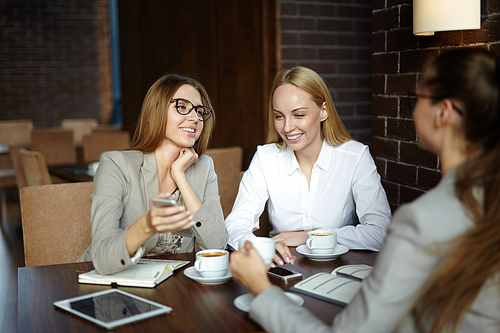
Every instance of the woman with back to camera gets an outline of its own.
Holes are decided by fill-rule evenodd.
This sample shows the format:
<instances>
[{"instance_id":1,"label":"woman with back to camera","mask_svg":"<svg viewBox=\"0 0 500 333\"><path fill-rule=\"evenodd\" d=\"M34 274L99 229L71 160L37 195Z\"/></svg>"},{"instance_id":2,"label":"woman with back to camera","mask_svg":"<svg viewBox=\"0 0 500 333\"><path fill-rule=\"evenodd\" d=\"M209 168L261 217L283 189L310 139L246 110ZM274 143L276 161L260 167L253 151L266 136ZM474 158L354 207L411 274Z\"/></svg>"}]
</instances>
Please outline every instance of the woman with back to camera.
<instances>
[{"instance_id":1,"label":"woman with back to camera","mask_svg":"<svg viewBox=\"0 0 500 333\"><path fill-rule=\"evenodd\" d=\"M103 154L94 178L94 193L90 196L91 204L92 244L78 261L91 260L99 274L111 274L135 264L143 254L156 254L190 252L194 250L195 238L202 248L226 248L227 236L218 190L217 180L212 159L204 154L211 136L215 120L208 94L199 82L191 78L172 74L163 76L153 84L146 95L132 143L128 150L111 152ZM170 207L157 207L151 204L151 197L175 199L180 205Z\"/></svg>"},{"instance_id":2,"label":"woman with back to camera","mask_svg":"<svg viewBox=\"0 0 500 333\"><path fill-rule=\"evenodd\" d=\"M391 224L388 237L378 257L372 274L364 282L360 292L346 309L336 317L331 328L305 310L290 303L279 288L271 286L266 274L266 268L259 256L248 241L242 250L232 254L230 266L233 275L256 295L251 305L250 315L269 332L395 332L500 332L500 60L484 49L460 49L442 54L425 66L416 95L417 101L413 115L419 138L419 146L438 155L443 178L436 187L410 204L404 205L397 211Z\"/></svg>"},{"instance_id":3,"label":"woman with back to camera","mask_svg":"<svg viewBox=\"0 0 500 333\"><path fill-rule=\"evenodd\" d=\"M230 245L237 250L239 240L245 237L253 236L253 232L259 228L259 218L267 202L270 223L274 226L271 234L277 242L276 246L278 254L274 261L280 265L294 260L287 246L296 246L306 243L308 231L316 229L333 229L337 234L338 242L352 249L362 249L379 250L385 238L391 215L387 199L374 163L367 146L353 140L340 120L327 87L322 78L313 70L303 67L295 67L279 73L274 80L269 101L269 131L266 145L259 146L248 169L243 176L232 211L226 219Z\"/></svg>"}]
</instances>

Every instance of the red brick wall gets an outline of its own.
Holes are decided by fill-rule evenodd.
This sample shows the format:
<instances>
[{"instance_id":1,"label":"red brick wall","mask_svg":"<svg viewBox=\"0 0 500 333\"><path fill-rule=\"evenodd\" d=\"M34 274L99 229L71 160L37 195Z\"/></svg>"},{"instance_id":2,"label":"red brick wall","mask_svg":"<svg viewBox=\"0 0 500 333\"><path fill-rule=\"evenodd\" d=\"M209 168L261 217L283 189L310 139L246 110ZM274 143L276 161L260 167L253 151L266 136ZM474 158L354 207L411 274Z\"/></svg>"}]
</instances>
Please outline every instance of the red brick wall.
<instances>
[{"instance_id":1,"label":"red brick wall","mask_svg":"<svg viewBox=\"0 0 500 333\"><path fill-rule=\"evenodd\" d=\"M33 119L35 127L46 126L58 126L63 118L98 118L104 114L103 122L110 116L112 106L109 51L108 5L106 0L85 1L87 0L43 1L28 0L26 1L2 0L0 4L0 85L0 120L19 119L28 118Z\"/></svg>"},{"instance_id":2,"label":"red brick wall","mask_svg":"<svg viewBox=\"0 0 500 333\"><path fill-rule=\"evenodd\" d=\"M373 124L372 153L374 157L391 205L393 209L403 203L411 201L424 192L436 185L440 178L439 161L434 155L420 150L417 146L417 137L411 115L404 95L408 92L414 92L417 86L419 71L425 59L444 50L459 47L484 47L500 54L500 2L496 0L483 0L481 5L482 21L480 30L437 32L435 36L417 37L412 35L412 1L394 0L373 0L372 25L372 102Z\"/></svg>"},{"instance_id":3,"label":"red brick wall","mask_svg":"<svg viewBox=\"0 0 500 333\"><path fill-rule=\"evenodd\" d=\"M370 0L307 1L290 0L280 0L281 12L281 65L283 69L298 65L302 65L313 69L319 73L330 86L335 105L342 119L352 136L359 141L367 144L371 143L371 35L371 24L372 6Z\"/></svg>"}]
</instances>

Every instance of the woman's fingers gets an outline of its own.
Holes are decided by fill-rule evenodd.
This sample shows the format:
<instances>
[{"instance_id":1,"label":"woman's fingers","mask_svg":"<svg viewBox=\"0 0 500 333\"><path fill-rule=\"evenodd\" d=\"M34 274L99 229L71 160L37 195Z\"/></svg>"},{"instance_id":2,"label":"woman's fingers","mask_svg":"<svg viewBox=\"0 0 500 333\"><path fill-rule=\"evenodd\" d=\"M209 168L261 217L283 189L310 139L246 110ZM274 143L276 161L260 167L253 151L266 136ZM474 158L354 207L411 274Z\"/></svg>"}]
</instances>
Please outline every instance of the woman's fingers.
<instances>
[{"instance_id":1,"label":"woman's fingers","mask_svg":"<svg viewBox=\"0 0 500 333\"><path fill-rule=\"evenodd\" d=\"M276 254L274 260L277 264L282 265L285 263L295 264L296 257L292 255L288 247L285 243L281 241L277 241L276 244Z\"/></svg>"},{"instance_id":2,"label":"woman's fingers","mask_svg":"<svg viewBox=\"0 0 500 333\"><path fill-rule=\"evenodd\" d=\"M171 232L188 229L194 224L193 217L183 206L177 206L173 207L157 208L151 210L151 226L158 232Z\"/></svg>"}]
</instances>

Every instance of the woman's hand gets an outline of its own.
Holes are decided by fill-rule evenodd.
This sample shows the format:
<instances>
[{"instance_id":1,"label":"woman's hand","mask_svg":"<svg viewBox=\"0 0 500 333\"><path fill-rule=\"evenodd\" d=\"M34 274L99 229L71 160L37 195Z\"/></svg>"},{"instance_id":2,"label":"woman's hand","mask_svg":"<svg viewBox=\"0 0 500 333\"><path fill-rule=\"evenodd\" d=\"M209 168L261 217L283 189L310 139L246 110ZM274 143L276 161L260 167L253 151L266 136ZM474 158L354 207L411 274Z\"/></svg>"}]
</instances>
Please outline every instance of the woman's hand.
<instances>
[{"instance_id":1,"label":"woman's hand","mask_svg":"<svg viewBox=\"0 0 500 333\"><path fill-rule=\"evenodd\" d=\"M273 257L273 262L272 267L274 267L274 263L281 266L282 265L286 263L294 264L296 260L296 257L292 255L288 247L285 243L281 241L277 241L276 244L276 253L274 259Z\"/></svg>"},{"instance_id":2,"label":"woman's hand","mask_svg":"<svg viewBox=\"0 0 500 333\"><path fill-rule=\"evenodd\" d=\"M145 231L152 234L157 233L162 233L173 232L188 229L194 225L193 216L181 205L166 207L157 207L150 201L150 209L148 213L146 213L146 219ZM161 193L154 197L163 198L169 197L165 194Z\"/></svg>"},{"instance_id":3,"label":"woman's hand","mask_svg":"<svg viewBox=\"0 0 500 333\"><path fill-rule=\"evenodd\" d=\"M178 158L172 163L171 168L171 172L173 179L177 182L176 176L184 173L188 167L198 160L198 155L192 147L190 148L182 148L179 152Z\"/></svg>"},{"instance_id":4,"label":"woman's hand","mask_svg":"<svg viewBox=\"0 0 500 333\"><path fill-rule=\"evenodd\" d=\"M233 252L230 256L229 268L231 271L233 277L235 278L256 296L271 285L271 283L267 275L268 266L266 266L258 252L252 245L250 241L246 241L245 246L240 248L237 252Z\"/></svg>"},{"instance_id":5,"label":"woman's hand","mask_svg":"<svg viewBox=\"0 0 500 333\"><path fill-rule=\"evenodd\" d=\"M298 246L306 243L307 239L307 232L309 231L298 231L296 232L282 232L279 234L273 237L277 242L280 241L284 242L287 246Z\"/></svg>"}]
</instances>

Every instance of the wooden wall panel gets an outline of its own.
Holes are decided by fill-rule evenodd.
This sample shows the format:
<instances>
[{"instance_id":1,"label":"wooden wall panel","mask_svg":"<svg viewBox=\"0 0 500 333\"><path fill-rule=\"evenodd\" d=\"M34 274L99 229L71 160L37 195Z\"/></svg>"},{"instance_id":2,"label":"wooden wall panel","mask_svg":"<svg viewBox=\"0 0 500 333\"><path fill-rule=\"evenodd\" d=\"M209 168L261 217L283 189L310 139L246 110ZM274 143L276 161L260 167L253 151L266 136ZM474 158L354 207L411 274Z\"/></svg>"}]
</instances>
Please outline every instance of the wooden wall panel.
<instances>
[{"instance_id":1,"label":"wooden wall panel","mask_svg":"<svg viewBox=\"0 0 500 333\"><path fill-rule=\"evenodd\" d=\"M122 83L122 104L124 128L133 132L145 94L152 83L164 73L177 73L191 76L199 80L206 88L213 101L217 119L211 147L216 148L238 145L244 148L244 168L246 168L257 146L265 142L267 117L266 108L269 85L276 72L276 20L275 1L188 0L170 1L155 0L151 1L129 0L120 0L119 5L120 44Z\"/></svg>"}]
</instances>

